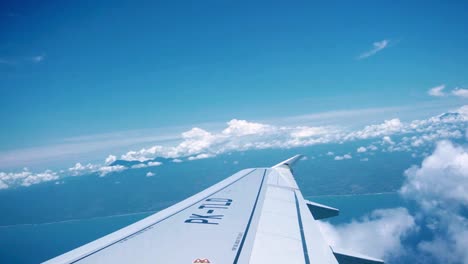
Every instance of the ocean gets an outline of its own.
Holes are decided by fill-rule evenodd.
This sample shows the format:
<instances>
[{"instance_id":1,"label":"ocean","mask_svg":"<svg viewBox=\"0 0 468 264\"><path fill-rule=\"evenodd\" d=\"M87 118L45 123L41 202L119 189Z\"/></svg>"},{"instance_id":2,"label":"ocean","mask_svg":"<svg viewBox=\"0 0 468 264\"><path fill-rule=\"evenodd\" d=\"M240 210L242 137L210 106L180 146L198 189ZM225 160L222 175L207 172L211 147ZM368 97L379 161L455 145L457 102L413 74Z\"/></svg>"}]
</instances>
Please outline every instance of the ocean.
<instances>
[{"instance_id":1,"label":"ocean","mask_svg":"<svg viewBox=\"0 0 468 264\"><path fill-rule=\"evenodd\" d=\"M356 148L365 142L354 143L321 145L304 148L280 150L260 150L222 154L214 158L176 163L168 162L158 167L133 169L100 177L96 175L69 177L59 181L0 191L0 263L38 263L75 248L132 223L188 197L204 189L242 169L250 167L269 167L297 153L305 154L307 159L298 163L294 171L296 179L305 198L340 209L340 216L328 220L333 224L346 223L378 209L400 207L411 207L399 196L398 191L404 180L403 172L413 164L419 164L421 159L411 157L411 153L356 153ZM327 154L330 150L336 155L351 154L353 159L336 161L333 156ZM155 173L154 177L145 177L148 171Z\"/></svg>"}]
</instances>

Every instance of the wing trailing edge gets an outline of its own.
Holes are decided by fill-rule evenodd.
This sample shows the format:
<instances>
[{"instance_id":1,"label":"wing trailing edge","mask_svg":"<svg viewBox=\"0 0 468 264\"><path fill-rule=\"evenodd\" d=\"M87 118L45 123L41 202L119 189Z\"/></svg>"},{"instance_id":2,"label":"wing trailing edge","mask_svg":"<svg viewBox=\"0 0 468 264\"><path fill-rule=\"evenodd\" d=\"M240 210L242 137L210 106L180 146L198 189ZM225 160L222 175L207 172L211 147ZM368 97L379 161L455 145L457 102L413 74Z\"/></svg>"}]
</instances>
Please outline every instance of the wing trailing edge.
<instances>
[{"instance_id":1,"label":"wing trailing edge","mask_svg":"<svg viewBox=\"0 0 468 264\"><path fill-rule=\"evenodd\" d=\"M338 209L321 204L305 200L306 203L311 213L315 220L318 220L333 217L339 215L339 209Z\"/></svg>"},{"instance_id":2,"label":"wing trailing edge","mask_svg":"<svg viewBox=\"0 0 468 264\"><path fill-rule=\"evenodd\" d=\"M334 248L332 248L333 253L335 256L339 264L383 264L384 262L383 260L370 257L362 254L356 253L350 251Z\"/></svg>"}]
</instances>

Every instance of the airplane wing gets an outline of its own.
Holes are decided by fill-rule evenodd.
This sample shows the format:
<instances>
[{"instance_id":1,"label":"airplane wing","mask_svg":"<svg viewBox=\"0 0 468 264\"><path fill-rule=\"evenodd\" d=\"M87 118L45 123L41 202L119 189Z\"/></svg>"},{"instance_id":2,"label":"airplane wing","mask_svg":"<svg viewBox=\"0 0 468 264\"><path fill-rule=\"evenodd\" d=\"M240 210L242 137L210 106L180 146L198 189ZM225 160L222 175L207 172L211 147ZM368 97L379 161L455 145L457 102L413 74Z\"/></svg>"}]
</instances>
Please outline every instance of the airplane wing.
<instances>
[{"instance_id":1,"label":"airplane wing","mask_svg":"<svg viewBox=\"0 0 468 264\"><path fill-rule=\"evenodd\" d=\"M205 190L166 209L108 235L45 262L49 264L64 263L209 263L217 264L234 263L328 263L383 263L383 261L343 251L333 250L324 239L316 220L338 215L337 209L308 201L304 199L293 177L291 167L301 156L297 155L270 168L256 168L243 170Z\"/></svg>"}]
</instances>

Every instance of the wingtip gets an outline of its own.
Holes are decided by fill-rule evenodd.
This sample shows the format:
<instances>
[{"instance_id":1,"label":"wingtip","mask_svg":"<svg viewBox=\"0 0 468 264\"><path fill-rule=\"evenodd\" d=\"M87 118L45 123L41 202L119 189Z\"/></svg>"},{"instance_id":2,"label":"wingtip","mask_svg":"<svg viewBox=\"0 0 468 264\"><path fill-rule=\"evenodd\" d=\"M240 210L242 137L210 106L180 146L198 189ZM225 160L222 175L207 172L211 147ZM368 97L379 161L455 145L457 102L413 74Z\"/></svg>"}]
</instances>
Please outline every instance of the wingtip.
<instances>
[{"instance_id":1,"label":"wingtip","mask_svg":"<svg viewBox=\"0 0 468 264\"><path fill-rule=\"evenodd\" d=\"M279 166L286 166L290 168L291 167L299 160L304 156L300 154L298 154L294 156L275 165L271 168L281 167Z\"/></svg>"}]
</instances>

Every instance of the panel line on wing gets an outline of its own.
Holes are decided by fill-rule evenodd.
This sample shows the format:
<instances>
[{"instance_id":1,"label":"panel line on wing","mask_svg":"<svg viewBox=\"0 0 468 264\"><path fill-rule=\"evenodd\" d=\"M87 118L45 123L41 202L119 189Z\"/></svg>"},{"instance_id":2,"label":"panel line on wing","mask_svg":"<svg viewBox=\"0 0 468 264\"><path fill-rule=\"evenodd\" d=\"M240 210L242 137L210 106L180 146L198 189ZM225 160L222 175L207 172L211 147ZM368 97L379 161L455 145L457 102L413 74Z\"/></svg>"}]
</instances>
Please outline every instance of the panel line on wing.
<instances>
[{"instance_id":1,"label":"panel line on wing","mask_svg":"<svg viewBox=\"0 0 468 264\"><path fill-rule=\"evenodd\" d=\"M301 237L303 250L305 261L306 264L310 264L309 255L308 256L307 246L305 238L304 231L303 227L301 214L298 199L296 194L294 191L294 194L296 206L298 218L298 222L300 230Z\"/></svg>"},{"instance_id":2,"label":"panel line on wing","mask_svg":"<svg viewBox=\"0 0 468 264\"><path fill-rule=\"evenodd\" d=\"M126 236L103 247L89 253L75 260L70 262L71 264L76 263L92 255L112 246L116 244L133 236L138 233L143 231L179 213L202 201L215 194L225 189L244 178L254 172L257 169L252 169L252 170L231 183L216 191L212 193L181 209L162 219L145 227ZM265 170L260 188L261 189L265 175L266 170ZM258 197L257 195L257 199L258 201Z\"/></svg>"},{"instance_id":3,"label":"panel line on wing","mask_svg":"<svg viewBox=\"0 0 468 264\"><path fill-rule=\"evenodd\" d=\"M235 258L233 263L236 264L238 261L245 241L247 237L250 226L253 218L258 201L260 194L262 190L267 170L266 168L264 171L264 172L260 186L251 214L247 225L245 230L244 235L241 242Z\"/></svg>"}]
</instances>

